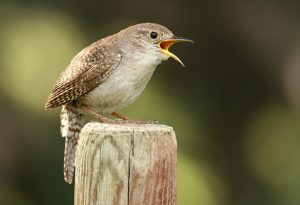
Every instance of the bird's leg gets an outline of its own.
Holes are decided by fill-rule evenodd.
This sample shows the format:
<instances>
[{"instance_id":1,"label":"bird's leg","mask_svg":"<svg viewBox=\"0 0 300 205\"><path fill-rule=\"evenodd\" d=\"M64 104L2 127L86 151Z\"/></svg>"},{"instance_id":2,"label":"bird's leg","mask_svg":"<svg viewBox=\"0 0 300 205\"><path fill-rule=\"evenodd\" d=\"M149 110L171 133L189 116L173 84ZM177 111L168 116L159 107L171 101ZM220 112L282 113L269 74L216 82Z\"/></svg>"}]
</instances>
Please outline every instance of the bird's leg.
<instances>
[{"instance_id":1,"label":"bird's leg","mask_svg":"<svg viewBox=\"0 0 300 205\"><path fill-rule=\"evenodd\" d=\"M126 116L115 112L114 111L111 115L115 116L117 118L121 120L115 120L114 122L117 124L159 124L159 122L158 121L148 120L134 120L130 119Z\"/></svg>"},{"instance_id":2,"label":"bird's leg","mask_svg":"<svg viewBox=\"0 0 300 205\"><path fill-rule=\"evenodd\" d=\"M111 113L113 114L110 114L118 118L117 120L112 120L100 114L99 114L93 110L86 106L82 105L81 104L80 109L81 109L85 112L89 114L95 118L99 121L103 123L114 124L159 124L159 122L158 121L154 121L132 120L128 118L128 117L115 112Z\"/></svg>"},{"instance_id":3,"label":"bird's leg","mask_svg":"<svg viewBox=\"0 0 300 205\"><path fill-rule=\"evenodd\" d=\"M103 123L114 123L113 120L110 119L100 114L99 114L93 110L89 108L86 106L81 105L80 107L81 109L89 114L98 120Z\"/></svg>"},{"instance_id":4,"label":"bird's leg","mask_svg":"<svg viewBox=\"0 0 300 205\"><path fill-rule=\"evenodd\" d=\"M112 115L119 119L125 120L129 120L129 116L128 118L127 116L114 112L110 115Z\"/></svg>"}]
</instances>

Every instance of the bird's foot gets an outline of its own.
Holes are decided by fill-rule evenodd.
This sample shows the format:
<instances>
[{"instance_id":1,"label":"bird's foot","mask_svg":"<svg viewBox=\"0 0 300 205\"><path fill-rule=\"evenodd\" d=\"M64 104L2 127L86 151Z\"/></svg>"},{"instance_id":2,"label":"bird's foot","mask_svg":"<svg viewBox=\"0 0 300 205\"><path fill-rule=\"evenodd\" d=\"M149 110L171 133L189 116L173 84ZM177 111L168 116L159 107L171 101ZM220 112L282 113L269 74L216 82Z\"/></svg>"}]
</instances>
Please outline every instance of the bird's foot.
<instances>
[{"instance_id":1,"label":"bird's foot","mask_svg":"<svg viewBox=\"0 0 300 205\"><path fill-rule=\"evenodd\" d=\"M114 120L110 120L113 121L108 123L117 124L159 124L159 122L154 120L138 120L126 119L128 120L120 119L116 119Z\"/></svg>"},{"instance_id":2,"label":"bird's foot","mask_svg":"<svg viewBox=\"0 0 300 205\"><path fill-rule=\"evenodd\" d=\"M102 115L98 114L96 117L96 119L102 123L113 124L159 124L159 122L158 121L150 120L140 120L124 119L110 119Z\"/></svg>"},{"instance_id":3,"label":"bird's foot","mask_svg":"<svg viewBox=\"0 0 300 205\"><path fill-rule=\"evenodd\" d=\"M159 122L154 120L135 120L129 119L127 116L114 112L113 111L112 115L120 119L113 120L114 122L112 123L117 124L159 124Z\"/></svg>"}]
</instances>

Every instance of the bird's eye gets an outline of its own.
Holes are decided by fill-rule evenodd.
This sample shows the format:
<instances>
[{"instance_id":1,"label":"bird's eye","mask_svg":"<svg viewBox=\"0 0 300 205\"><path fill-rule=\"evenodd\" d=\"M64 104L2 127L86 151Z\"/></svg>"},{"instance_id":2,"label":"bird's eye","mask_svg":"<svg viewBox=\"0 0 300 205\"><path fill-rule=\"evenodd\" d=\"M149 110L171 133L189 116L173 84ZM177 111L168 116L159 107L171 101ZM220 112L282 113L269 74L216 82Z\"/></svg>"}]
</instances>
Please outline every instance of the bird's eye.
<instances>
[{"instance_id":1,"label":"bird's eye","mask_svg":"<svg viewBox=\"0 0 300 205\"><path fill-rule=\"evenodd\" d=\"M152 39L156 39L158 35L156 32L152 32L151 31L150 36Z\"/></svg>"}]
</instances>

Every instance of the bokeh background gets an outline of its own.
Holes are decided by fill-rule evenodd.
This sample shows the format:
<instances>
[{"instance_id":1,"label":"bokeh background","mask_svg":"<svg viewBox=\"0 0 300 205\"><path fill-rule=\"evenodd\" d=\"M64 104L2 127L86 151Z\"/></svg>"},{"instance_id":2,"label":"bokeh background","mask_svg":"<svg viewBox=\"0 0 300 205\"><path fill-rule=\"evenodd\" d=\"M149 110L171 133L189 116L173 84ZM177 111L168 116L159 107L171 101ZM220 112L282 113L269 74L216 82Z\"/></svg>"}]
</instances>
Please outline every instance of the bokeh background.
<instances>
[{"instance_id":1,"label":"bokeh background","mask_svg":"<svg viewBox=\"0 0 300 205\"><path fill-rule=\"evenodd\" d=\"M0 185L0 205L60 205L73 204L73 187L63 182L62 166L64 141L60 136L59 125L59 109L44 111L44 104L54 82L73 56L83 48L98 39L116 32L125 27L142 22L155 22L165 25L177 35L193 39L197 43L176 45L171 49L187 64L184 69L172 59L159 66L146 90L136 103L121 112L137 119L154 119L174 127L177 134L179 152L178 173L178 205L298 205L300 200L300 91L300 2L288 0L283 1L235 0L217 1L209 0L161 1L157 0L147 1L101 1L19 0L1 0L0 5Z\"/></svg>"}]
</instances>

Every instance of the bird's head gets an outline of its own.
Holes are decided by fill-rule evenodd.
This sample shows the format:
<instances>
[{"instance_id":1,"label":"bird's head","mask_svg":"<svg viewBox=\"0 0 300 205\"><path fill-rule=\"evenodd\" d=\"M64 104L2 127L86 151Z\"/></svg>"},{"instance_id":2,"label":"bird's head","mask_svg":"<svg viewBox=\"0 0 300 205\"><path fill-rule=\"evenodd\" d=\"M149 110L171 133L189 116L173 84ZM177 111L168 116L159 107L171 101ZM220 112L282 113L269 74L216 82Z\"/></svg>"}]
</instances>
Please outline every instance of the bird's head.
<instances>
[{"instance_id":1,"label":"bird's head","mask_svg":"<svg viewBox=\"0 0 300 205\"><path fill-rule=\"evenodd\" d=\"M144 53L158 56L161 60L165 60L171 57L177 61L183 66L185 66L180 59L174 54L169 51L170 46L178 42L193 42L193 41L185 38L177 37L168 29L161 25L153 23L144 23L131 26L121 31L122 35L127 39L126 42L130 41L131 46Z\"/></svg>"}]
</instances>

